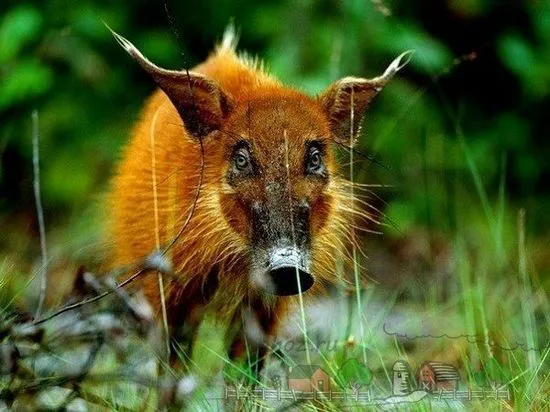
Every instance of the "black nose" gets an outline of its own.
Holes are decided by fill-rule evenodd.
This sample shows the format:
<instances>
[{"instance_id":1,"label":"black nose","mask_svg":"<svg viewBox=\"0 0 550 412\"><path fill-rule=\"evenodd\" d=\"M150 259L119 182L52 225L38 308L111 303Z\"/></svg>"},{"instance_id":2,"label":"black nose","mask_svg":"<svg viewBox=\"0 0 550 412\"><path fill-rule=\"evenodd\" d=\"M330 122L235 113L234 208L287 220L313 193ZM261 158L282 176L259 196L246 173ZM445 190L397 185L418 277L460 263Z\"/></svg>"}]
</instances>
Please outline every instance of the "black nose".
<instances>
[{"instance_id":1,"label":"black nose","mask_svg":"<svg viewBox=\"0 0 550 412\"><path fill-rule=\"evenodd\" d=\"M301 269L294 266L282 266L271 270L269 273L272 287L270 291L272 294L280 296L288 296L300 294L310 289L314 282L312 275Z\"/></svg>"}]
</instances>

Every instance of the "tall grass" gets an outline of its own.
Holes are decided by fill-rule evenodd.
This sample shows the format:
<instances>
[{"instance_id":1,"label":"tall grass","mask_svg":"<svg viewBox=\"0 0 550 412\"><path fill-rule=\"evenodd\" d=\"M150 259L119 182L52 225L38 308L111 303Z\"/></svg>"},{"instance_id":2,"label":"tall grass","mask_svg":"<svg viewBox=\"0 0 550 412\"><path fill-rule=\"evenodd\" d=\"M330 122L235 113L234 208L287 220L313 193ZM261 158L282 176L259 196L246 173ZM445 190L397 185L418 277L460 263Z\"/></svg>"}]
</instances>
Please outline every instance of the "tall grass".
<instances>
[{"instance_id":1,"label":"tall grass","mask_svg":"<svg viewBox=\"0 0 550 412\"><path fill-rule=\"evenodd\" d=\"M450 276L441 281L437 277L429 281L430 287L415 291L415 299L401 298L418 285L407 281L390 291L375 283L364 289L360 280L367 273L353 272L357 290L351 295L336 291L331 301L326 301L318 308L305 308L301 314L297 335L288 334L282 338L295 342L304 341L308 349L306 357L281 345L270 355L265 372L257 382L253 362L235 363L228 359L223 342L224 328L214 316L207 317L202 325L192 354L180 353L189 370L200 378L201 386L190 406L203 410L215 410L225 401L210 398L223 396L223 385L229 381L238 386L252 383L259 387L271 388L270 371L286 371L295 365L307 363L320 365L335 378L333 384L338 386L338 370L347 359L356 358L366 363L374 373L374 379L370 387L373 393L391 393L392 363L399 359L408 360L414 370L423 360L440 360L454 364L461 376L461 387L477 387L495 382L511 391L512 401L473 401L463 404L470 409L494 409L543 410L550 407L550 368L548 360L550 353L550 304L541 274L534 265L531 250L540 239L531 239L526 229L529 216L524 210L506 202L506 189L501 176L498 197L492 202L484 186L483 180L463 134L458 127L457 132L464 161L470 174L470 181L453 181L454 190L449 199L456 223L447 239L452 263ZM4 314L26 293L27 284L23 275L14 276L13 255L4 254L0 268L0 294ZM155 397L136 390L132 385L120 382L116 390L97 383L91 384L92 392L104 399L115 409L125 405L121 410L139 405L145 400L154 405ZM343 406L334 400L300 405L311 408L320 407L330 410L338 410ZM240 401L245 410L269 404L257 399ZM441 404L424 401L407 406L421 411ZM410 337L384 334L384 325L397 316L400 322L391 324L391 331ZM333 316L322 326L303 326L318 323L329 311ZM70 232L66 231L52 241L59 244ZM176 377L182 371L166 366ZM333 342L328 350L321 340ZM440 224L433 213L433 228ZM105 358L107 364L116 362Z\"/></svg>"}]
</instances>

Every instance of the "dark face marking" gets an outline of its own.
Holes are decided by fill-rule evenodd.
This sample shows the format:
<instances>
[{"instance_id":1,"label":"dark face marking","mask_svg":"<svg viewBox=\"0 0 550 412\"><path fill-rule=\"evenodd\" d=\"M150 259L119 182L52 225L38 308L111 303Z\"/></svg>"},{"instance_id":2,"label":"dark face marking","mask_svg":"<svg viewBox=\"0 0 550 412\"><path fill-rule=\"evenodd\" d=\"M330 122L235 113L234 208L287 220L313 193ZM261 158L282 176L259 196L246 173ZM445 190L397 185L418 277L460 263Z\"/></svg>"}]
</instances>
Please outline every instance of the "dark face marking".
<instances>
[{"instance_id":1,"label":"dark face marking","mask_svg":"<svg viewBox=\"0 0 550 412\"><path fill-rule=\"evenodd\" d=\"M301 102L285 98L275 102L271 100L250 102L247 108L230 122L231 130L225 134L227 166L225 180L228 188L222 200L228 220L243 237L250 250L251 282L265 292L277 295L293 295L308 290L315 280L311 274L311 243L326 218L330 198L325 192L329 182L332 160L327 148L330 131L327 123L323 119L321 111L317 112Z\"/></svg>"},{"instance_id":2,"label":"dark face marking","mask_svg":"<svg viewBox=\"0 0 550 412\"><path fill-rule=\"evenodd\" d=\"M227 176L228 183L232 186L237 187L242 180L247 178L251 178L258 174L259 171L257 163L252 154L250 142L243 140L239 140L234 146L230 158L230 167Z\"/></svg>"},{"instance_id":3,"label":"dark face marking","mask_svg":"<svg viewBox=\"0 0 550 412\"><path fill-rule=\"evenodd\" d=\"M325 165L324 158L326 147L318 140L310 141L306 143L305 157L304 162L304 172L306 176L315 177L320 178L326 181L328 180L328 172Z\"/></svg>"}]
</instances>

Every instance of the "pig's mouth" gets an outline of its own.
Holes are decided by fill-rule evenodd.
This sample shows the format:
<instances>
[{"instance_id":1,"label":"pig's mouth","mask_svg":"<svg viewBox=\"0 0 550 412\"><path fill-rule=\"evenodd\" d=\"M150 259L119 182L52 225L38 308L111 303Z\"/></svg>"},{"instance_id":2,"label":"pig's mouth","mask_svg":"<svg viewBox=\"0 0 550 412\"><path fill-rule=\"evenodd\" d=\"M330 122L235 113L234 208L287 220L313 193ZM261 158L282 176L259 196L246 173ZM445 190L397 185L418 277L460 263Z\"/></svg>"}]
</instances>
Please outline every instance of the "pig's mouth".
<instances>
[{"instance_id":1,"label":"pig's mouth","mask_svg":"<svg viewBox=\"0 0 550 412\"><path fill-rule=\"evenodd\" d=\"M309 255L295 247L279 247L271 250L267 255L267 264L263 265L264 270L259 271L255 270L254 280L257 286L265 292L272 295L281 296L288 296L297 295L305 292L311 288L314 282L314 279L309 270Z\"/></svg>"}]
</instances>

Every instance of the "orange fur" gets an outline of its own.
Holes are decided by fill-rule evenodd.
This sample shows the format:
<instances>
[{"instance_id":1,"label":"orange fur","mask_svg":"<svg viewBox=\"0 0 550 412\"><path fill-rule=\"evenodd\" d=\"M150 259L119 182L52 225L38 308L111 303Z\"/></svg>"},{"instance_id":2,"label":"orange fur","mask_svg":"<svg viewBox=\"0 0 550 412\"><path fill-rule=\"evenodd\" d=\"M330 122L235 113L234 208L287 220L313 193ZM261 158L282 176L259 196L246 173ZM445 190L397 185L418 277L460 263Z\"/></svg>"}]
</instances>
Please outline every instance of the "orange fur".
<instances>
[{"instance_id":1,"label":"orange fur","mask_svg":"<svg viewBox=\"0 0 550 412\"><path fill-rule=\"evenodd\" d=\"M266 73L258 62L236 55L230 41L225 41L206 61L192 70L193 75L201 75L217 84L232 109L219 128L203 137L204 151L204 174L199 198L193 215L182 235L168 252L178 279L165 279L165 291L170 325L197 323L204 306L210 304L230 319L244 303L259 299L266 310L272 314L265 329L268 334L274 333L277 320L288 305L296 304L297 297L281 297L265 299L251 287L248 279L250 246L248 241L251 230L250 214L243 203L265 198L263 182L257 179L244 183L238 190L228 184L225 177L229 166L228 152L241 137L250 140L260 163L270 165L288 155L289 182L294 197L307 198L311 205L311 244L312 272L317 282L304 297L315 296L340 278L338 263L349 261L347 247L350 240L350 228L357 215L367 215L357 208L358 203L350 198L350 184L339 175L333 153L335 141L343 141L334 122L346 123L355 110L357 119L370 100L385 83L377 79L372 84L362 79L347 78L329 88L327 92L318 98L308 96L283 84ZM112 238L115 242L113 266L132 264L169 243L178 232L192 210L200 178L201 160L199 140L188 131L172 100L158 89L148 101L125 150L114 179L110 200ZM313 183L302 176L304 144L310 138L321 139L329 148L324 160L330 176L326 184ZM159 288L156 276L144 276L139 281L154 306L160 308ZM286 170L282 159L279 169L270 166L274 177L284 182ZM342 111L351 104L351 112Z\"/></svg>"}]
</instances>

